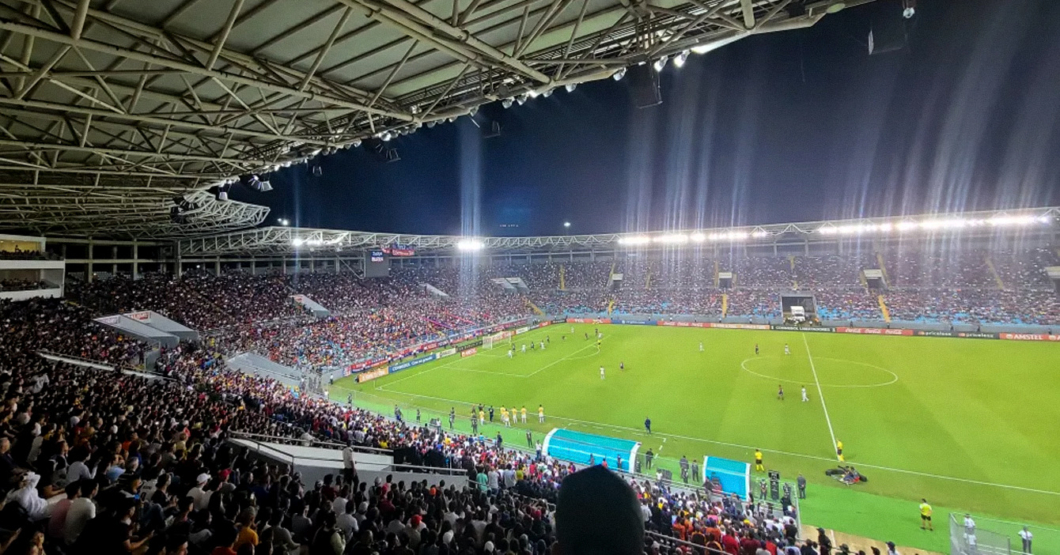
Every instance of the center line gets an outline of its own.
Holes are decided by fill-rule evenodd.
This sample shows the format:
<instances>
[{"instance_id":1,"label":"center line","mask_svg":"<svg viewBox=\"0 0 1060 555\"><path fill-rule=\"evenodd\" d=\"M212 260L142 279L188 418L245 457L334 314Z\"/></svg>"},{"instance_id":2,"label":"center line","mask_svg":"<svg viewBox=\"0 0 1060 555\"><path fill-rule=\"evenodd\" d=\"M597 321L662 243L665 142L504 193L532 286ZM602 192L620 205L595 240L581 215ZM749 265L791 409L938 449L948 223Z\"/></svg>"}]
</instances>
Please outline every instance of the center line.
<instances>
[{"instance_id":1,"label":"center line","mask_svg":"<svg viewBox=\"0 0 1060 555\"><path fill-rule=\"evenodd\" d=\"M805 333L802 336L814 378L815 383L819 393L819 397L823 408L830 434L832 442L831 447L834 454L837 443L833 428L823 394L823 391L816 371L815 366Z\"/></svg>"}]
</instances>

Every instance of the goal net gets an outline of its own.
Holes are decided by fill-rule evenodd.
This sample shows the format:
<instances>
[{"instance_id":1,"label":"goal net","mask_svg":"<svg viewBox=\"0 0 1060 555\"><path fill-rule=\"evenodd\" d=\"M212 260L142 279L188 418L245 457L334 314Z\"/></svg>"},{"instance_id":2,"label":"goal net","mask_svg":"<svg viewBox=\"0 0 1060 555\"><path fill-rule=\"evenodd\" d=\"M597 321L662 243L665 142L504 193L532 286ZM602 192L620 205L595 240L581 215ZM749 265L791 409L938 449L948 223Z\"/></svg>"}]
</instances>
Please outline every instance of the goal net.
<instances>
[{"instance_id":1,"label":"goal net","mask_svg":"<svg viewBox=\"0 0 1060 555\"><path fill-rule=\"evenodd\" d=\"M483 337L483 348L488 349L494 348L494 343L497 342L502 343L505 338L508 337L504 332L502 332Z\"/></svg>"}]
</instances>

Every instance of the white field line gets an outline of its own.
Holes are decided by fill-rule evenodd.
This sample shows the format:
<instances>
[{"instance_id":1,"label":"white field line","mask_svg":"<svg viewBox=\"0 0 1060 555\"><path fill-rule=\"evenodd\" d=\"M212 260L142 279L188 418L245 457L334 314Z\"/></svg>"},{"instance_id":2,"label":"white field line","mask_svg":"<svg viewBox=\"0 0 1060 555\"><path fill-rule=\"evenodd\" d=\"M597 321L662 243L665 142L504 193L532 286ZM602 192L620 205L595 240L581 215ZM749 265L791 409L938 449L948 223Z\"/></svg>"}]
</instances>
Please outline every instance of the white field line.
<instances>
[{"instance_id":1,"label":"white field line","mask_svg":"<svg viewBox=\"0 0 1060 555\"><path fill-rule=\"evenodd\" d=\"M831 438L831 448L834 453L837 446L836 438L825 401L822 387L818 378L815 366L805 333L803 333L802 336L814 379L819 395Z\"/></svg>"}]
</instances>

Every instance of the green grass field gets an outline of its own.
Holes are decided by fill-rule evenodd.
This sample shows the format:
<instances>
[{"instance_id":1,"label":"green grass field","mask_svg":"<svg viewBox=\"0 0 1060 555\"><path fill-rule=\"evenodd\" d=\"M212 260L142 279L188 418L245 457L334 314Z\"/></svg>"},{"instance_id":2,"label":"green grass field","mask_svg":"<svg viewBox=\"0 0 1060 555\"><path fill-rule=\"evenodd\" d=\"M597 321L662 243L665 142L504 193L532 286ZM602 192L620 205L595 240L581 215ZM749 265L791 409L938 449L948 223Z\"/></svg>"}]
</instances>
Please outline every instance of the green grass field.
<instances>
[{"instance_id":1,"label":"green grass field","mask_svg":"<svg viewBox=\"0 0 1060 555\"><path fill-rule=\"evenodd\" d=\"M980 522L980 527L1012 535L1015 548L1017 523L1030 523L1036 534L1036 553L1060 553L1060 449L1058 387L1060 380L1060 345L980 340L602 325L603 349L584 339L594 325L551 325L515 338L516 345L550 336L549 348L507 358L503 345L467 358L450 357L361 384L341 379L332 390L334 400L345 401L350 390L357 391L356 403L387 412L400 403L410 419L418 406L426 417L444 415L455 406L461 429L469 429L470 404L528 408L528 425L539 438L554 426L637 440L663 457L663 464L674 468L681 455L699 459L708 455L751 461L755 446L764 450L766 466L793 480L801 472L811 483L803 508L803 521L849 533L940 552L949 552L947 517L950 510L994 517L1006 522ZM866 484L847 487L823 475L836 464L832 436L844 442L846 459L870 479ZM922 496L936 507L936 532L920 532L916 504ZM525 442L523 429L506 430L507 442ZM543 404L548 421L540 426L535 415L538 404ZM643 433L644 417L652 418L654 435ZM800 402L800 387L805 385L811 401ZM494 437L501 427L489 425L483 433ZM778 385L784 385L786 401L777 400ZM606 379L600 380L599 366L606 366Z\"/></svg>"}]
</instances>

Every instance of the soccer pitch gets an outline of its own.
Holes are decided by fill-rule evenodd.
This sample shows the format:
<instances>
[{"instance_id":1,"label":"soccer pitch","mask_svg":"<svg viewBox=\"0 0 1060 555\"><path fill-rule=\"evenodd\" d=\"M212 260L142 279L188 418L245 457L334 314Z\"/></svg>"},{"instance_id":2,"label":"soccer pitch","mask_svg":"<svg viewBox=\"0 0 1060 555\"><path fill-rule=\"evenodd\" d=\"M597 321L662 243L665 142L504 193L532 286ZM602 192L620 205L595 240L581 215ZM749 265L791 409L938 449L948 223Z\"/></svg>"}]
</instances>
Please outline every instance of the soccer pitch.
<instances>
[{"instance_id":1,"label":"soccer pitch","mask_svg":"<svg viewBox=\"0 0 1060 555\"><path fill-rule=\"evenodd\" d=\"M810 483L809 496L803 503L803 520L813 525L948 553L948 511L969 512L1011 521L979 526L1014 535L1020 522L1038 523L1036 553L1060 552L1046 537L1060 527L1060 449L1058 387L1060 383L1060 345L967 339L863 336L834 334L606 325L558 324L513 337L518 353L510 360L502 343L469 357L451 356L359 385L346 377L331 390L334 400L344 402L350 389L356 392L355 404L389 412L399 403L410 421L419 407L425 420L456 410L458 427L468 431L471 404L496 407L496 423L481 432L491 438L502 432L506 443L525 445L525 428L539 439L554 426L636 440L662 457L662 465L674 469L680 456L701 460L708 455L751 461L756 446L765 453L765 465L791 481L801 472ZM823 473L837 464L832 438L843 441L846 460L869 478L868 483L845 487ZM923 496L935 506L936 532L920 532L916 505ZM500 425L499 407L527 407L528 423L504 430ZM547 340L546 349L521 353L521 344ZM649 437L642 428L645 417L651 417L654 433ZM537 424L537 405L545 407L546 423ZM599 351L593 336L596 328L604 335ZM800 401L800 387L806 386L809 402ZM776 398L782 384L786 400Z\"/></svg>"}]
</instances>

